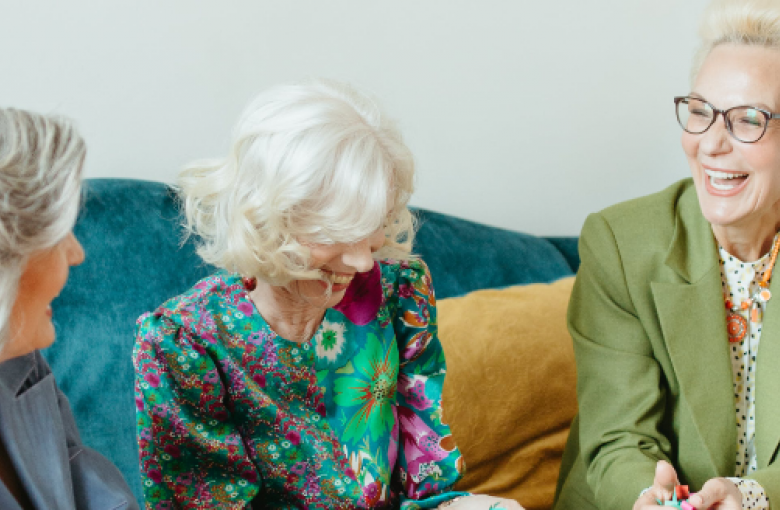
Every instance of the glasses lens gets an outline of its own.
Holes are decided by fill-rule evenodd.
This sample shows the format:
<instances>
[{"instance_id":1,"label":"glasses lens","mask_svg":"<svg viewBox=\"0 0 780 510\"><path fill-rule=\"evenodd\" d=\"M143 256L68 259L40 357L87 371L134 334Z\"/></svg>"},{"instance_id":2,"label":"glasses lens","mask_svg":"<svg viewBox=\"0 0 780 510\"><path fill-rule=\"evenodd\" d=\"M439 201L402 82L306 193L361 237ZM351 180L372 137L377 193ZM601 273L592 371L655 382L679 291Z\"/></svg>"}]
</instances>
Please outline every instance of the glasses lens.
<instances>
[{"instance_id":1,"label":"glasses lens","mask_svg":"<svg viewBox=\"0 0 780 510\"><path fill-rule=\"evenodd\" d=\"M691 133L701 133L707 130L713 121L714 112L710 106L704 101L693 98L684 98L677 103L677 117L680 124L683 129Z\"/></svg>"},{"instance_id":2,"label":"glasses lens","mask_svg":"<svg viewBox=\"0 0 780 510\"><path fill-rule=\"evenodd\" d=\"M745 142L752 142L758 140L763 134L766 128L767 119L763 113L755 108L745 107L731 109L728 114L728 118L732 133L739 140Z\"/></svg>"}]
</instances>

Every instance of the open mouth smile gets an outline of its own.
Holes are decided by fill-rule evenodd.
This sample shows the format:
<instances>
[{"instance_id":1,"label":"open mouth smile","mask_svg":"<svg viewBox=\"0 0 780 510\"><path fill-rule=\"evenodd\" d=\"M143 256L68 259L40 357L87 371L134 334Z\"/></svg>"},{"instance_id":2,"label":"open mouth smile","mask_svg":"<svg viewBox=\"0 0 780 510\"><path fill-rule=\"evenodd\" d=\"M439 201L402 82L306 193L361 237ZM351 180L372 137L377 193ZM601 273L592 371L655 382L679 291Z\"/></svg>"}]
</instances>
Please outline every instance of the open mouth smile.
<instances>
[{"instance_id":1,"label":"open mouth smile","mask_svg":"<svg viewBox=\"0 0 780 510\"><path fill-rule=\"evenodd\" d=\"M707 181L708 187L710 187L716 191L723 192L735 191L746 183L749 178L749 174L745 173L718 171L705 168L704 171L707 177Z\"/></svg>"}]
</instances>

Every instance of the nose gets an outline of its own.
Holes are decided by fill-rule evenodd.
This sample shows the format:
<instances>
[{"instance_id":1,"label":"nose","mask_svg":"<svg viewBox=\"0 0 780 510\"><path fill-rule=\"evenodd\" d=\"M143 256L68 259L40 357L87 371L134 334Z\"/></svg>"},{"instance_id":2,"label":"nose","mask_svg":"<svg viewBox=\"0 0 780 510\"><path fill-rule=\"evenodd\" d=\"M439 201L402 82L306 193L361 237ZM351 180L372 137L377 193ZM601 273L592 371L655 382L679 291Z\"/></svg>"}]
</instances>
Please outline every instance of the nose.
<instances>
[{"instance_id":1,"label":"nose","mask_svg":"<svg viewBox=\"0 0 780 510\"><path fill-rule=\"evenodd\" d=\"M71 266L76 266L81 264L85 258L85 253L83 247L73 233L69 232L66 243L67 241L66 251L68 264Z\"/></svg>"},{"instance_id":2,"label":"nose","mask_svg":"<svg viewBox=\"0 0 780 510\"><path fill-rule=\"evenodd\" d=\"M369 239L364 239L348 246L348 247L344 252L342 258L344 264L353 268L358 272L366 272L372 269L374 264L372 245Z\"/></svg>"},{"instance_id":3,"label":"nose","mask_svg":"<svg viewBox=\"0 0 780 510\"><path fill-rule=\"evenodd\" d=\"M732 139L726 127L726 120L724 115L719 114L708 130L700 135L702 137L699 144L701 151L708 155L715 155L729 152L732 147Z\"/></svg>"}]
</instances>

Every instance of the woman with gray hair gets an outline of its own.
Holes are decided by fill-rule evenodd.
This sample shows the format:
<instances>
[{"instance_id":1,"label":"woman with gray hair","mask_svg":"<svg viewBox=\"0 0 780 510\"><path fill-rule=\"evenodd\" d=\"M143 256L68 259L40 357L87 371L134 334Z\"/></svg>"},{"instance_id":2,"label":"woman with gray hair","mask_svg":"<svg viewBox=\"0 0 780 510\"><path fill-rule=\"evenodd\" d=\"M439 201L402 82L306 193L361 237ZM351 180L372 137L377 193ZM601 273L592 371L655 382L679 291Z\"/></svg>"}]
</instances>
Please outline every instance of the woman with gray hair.
<instances>
[{"instance_id":1,"label":"woman with gray hair","mask_svg":"<svg viewBox=\"0 0 780 510\"><path fill-rule=\"evenodd\" d=\"M319 81L275 88L253 102L239 121L227 159L191 166L180 175L181 193L189 229L201 237L200 256L223 270L139 319L135 353L140 459L147 508L438 508L521 508L515 502L451 491L464 466L442 414L441 399L445 370L444 355L438 339L435 300L427 265L409 254L413 238L412 217L407 207L413 184L414 162L397 129L371 100L346 85Z\"/></svg>"},{"instance_id":2,"label":"woman with gray hair","mask_svg":"<svg viewBox=\"0 0 780 510\"><path fill-rule=\"evenodd\" d=\"M138 508L128 487L120 473L107 459L82 444L67 399L57 386L47 364L38 350L50 346L55 337L50 304L66 283L69 267L82 263L84 256L81 246L71 232L79 208L82 168L86 150L83 140L69 122L15 109L0 109L0 506L3 510L102 509Z\"/></svg>"},{"instance_id":3,"label":"woman with gray hair","mask_svg":"<svg viewBox=\"0 0 780 510\"><path fill-rule=\"evenodd\" d=\"M780 508L780 369L780 281L777 276L780 245L780 0L728 0L711 3L703 20L701 48L692 67L692 87L689 93L674 98L675 115L681 128L681 142L692 176L661 192L609 208L586 219L580 242L581 265L571 299L568 318L577 360L579 414L572 427L559 482L556 510L606 509L618 510L668 507L729 510ZM686 485L698 492L687 496Z\"/></svg>"}]
</instances>

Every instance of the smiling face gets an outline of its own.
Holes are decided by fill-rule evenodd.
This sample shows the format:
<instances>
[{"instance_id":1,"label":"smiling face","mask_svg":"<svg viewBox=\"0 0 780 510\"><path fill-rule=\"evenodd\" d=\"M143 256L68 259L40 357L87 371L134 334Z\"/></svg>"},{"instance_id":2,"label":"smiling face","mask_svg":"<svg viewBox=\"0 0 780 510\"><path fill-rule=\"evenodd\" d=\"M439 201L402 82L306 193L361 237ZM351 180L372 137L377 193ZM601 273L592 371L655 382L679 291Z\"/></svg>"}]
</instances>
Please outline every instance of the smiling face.
<instances>
[{"instance_id":1,"label":"smiling face","mask_svg":"<svg viewBox=\"0 0 780 510\"><path fill-rule=\"evenodd\" d=\"M313 244L307 245L310 250L310 264L312 268L319 269L323 276L332 283L331 293L328 297L327 290L328 284L320 280L296 280L290 283L286 287L290 294L297 297L311 306L319 308L331 308L337 305L343 298L348 287L356 273L363 273L372 269L374 265L373 254L383 247L385 240L384 228L379 228L368 237L358 242L351 244L338 243L332 244Z\"/></svg>"},{"instance_id":2,"label":"smiling face","mask_svg":"<svg viewBox=\"0 0 780 510\"><path fill-rule=\"evenodd\" d=\"M720 227L735 227L748 230L759 230L762 225L770 226L773 234L780 221L780 124L780 120L770 120L765 135L756 143L743 143L736 140L727 132L722 116L718 115L716 122L703 134L682 133L682 145L689 163L703 214L715 230ZM696 79L691 96L700 97L721 110L744 105L754 106L773 112L780 112L780 50L758 46L724 44L714 48L705 61Z\"/></svg>"},{"instance_id":3,"label":"smiling face","mask_svg":"<svg viewBox=\"0 0 780 510\"><path fill-rule=\"evenodd\" d=\"M34 350L48 347L53 343L55 335L52 319L51 302L57 297L64 286L68 277L70 267L80 264L84 258L84 251L73 234L69 233L65 238L53 247L34 253L27 262L19 282L19 288L11 313L10 341L0 355L0 360L8 359L26 354Z\"/></svg>"}]
</instances>

